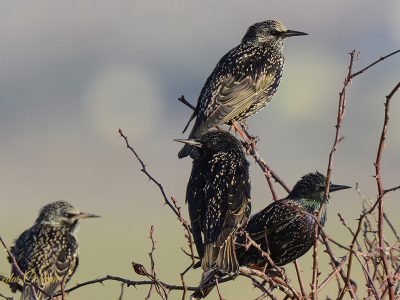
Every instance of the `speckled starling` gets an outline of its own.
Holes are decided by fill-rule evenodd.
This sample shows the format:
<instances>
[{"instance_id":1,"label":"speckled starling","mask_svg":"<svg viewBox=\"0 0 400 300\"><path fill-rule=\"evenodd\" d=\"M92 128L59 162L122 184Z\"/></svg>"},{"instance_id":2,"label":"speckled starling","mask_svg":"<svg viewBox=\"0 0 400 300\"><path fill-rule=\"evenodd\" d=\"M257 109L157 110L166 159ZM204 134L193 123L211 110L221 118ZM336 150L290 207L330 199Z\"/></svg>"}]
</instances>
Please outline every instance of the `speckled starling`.
<instances>
[{"instance_id":1,"label":"speckled starling","mask_svg":"<svg viewBox=\"0 0 400 300\"><path fill-rule=\"evenodd\" d=\"M315 231L315 219L310 215L319 210L322 206L323 208L320 220L322 226L325 224L327 215L326 203L324 203L323 197L326 185L326 177L318 172L306 174L296 184L293 189L286 198L274 202L261 211L251 217L245 230L249 233L250 236L264 251L269 253L272 260L278 266L282 266L292 262L306 253L314 245ZM267 262L258 249L251 247L246 251L244 247L237 246L237 253L240 264L250 266L262 268L266 266ZM330 184L330 192L350 188L349 186ZM243 236L238 238L238 244L245 243Z\"/></svg>"},{"instance_id":2,"label":"speckled starling","mask_svg":"<svg viewBox=\"0 0 400 300\"><path fill-rule=\"evenodd\" d=\"M233 121L241 121L262 109L271 99L278 88L284 64L284 58L282 54L283 42L286 37L302 35L307 34L299 31L288 30L281 22L274 20L268 20L251 25L239 45L231 50L221 58L201 90L196 107L189 121L184 130L185 131L192 120L197 118L188 139L200 137L211 128L217 125L227 124ZM193 148L189 145L185 145L178 154L179 159L188 156Z\"/></svg>"},{"instance_id":3,"label":"speckled starling","mask_svg":"<svg viewBox=\"0 0 400 300\"><path fill-rule=\"evenodd\" d=\"M72 205L65 201L57 201L44 206L41 210L33 226L22 233L11 249L11 253L14 255L19 266L28 278L35 282L45 291L50 295L60 291L62 281L68 282L78 267L78 244L75 233L79 230L79 219L99 217L95 215L81 212L75 209ZM30 286L27 285L22 288L22 295L21 299L26 300L36 299ZM39 300L48 298L43 293L36 291L35 292ZM13 268L12 272L14 277L18 277L17 273ZM17 287L15 286L12 288L14 293Z\"/></svg>"},{"instance_id":4,"label":"speckled starling","mask_svg":"<svg viewBox=\"0 0 400 300\"><path fill-rule=\"evenodd\" d=\"M197 250L202 262L202 267L205 272L216 270L228 274L237 272L239 266L236 259L235 246L236 232L246 224L250 211L250 191L249 164L245 157L241 143L229 133L221 130L211 130L199 139L191 140L178 140L199 148L198 149L199 156L194 159L191 175L187 186L186 199L188 205L193 235Z\"/></svg>"}]
</instances>

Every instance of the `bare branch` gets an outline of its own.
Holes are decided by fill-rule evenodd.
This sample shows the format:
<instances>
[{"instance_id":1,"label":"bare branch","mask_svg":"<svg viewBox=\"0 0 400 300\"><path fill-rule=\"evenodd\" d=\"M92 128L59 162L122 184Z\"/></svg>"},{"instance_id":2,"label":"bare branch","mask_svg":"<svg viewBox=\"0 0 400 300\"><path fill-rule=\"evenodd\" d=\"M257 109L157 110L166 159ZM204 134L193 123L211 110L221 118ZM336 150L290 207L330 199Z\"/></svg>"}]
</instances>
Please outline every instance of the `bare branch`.
<instances>
[{"instance_id":1,"label":"bare branch","mask_svg":"<svg viewBox=\"0 0 400 300\"><path fill-rule=\"evenodd\" d=\"M364 72L373 66L384 60L389 57L395 54L400 52L400 49L381 57L369 65L359 71L352 74L350 79L352 79L357 76Z\"/></svg>"},{"instance_id":2,"label":"bare branch","mask_svg":"<svg viewBox=\"0 0 400 300\"><path fill-rule=\"evenodd\" d=\"M389 123L389 118L390 106L391 100L395 93L399 90L400 86L400 81L397 84L389 94L386 98L385 104L384 122L379 143L375 163L375 177L377 185L379 198L379 203L378 208L379 212L378 219L379 245L382 252L382 259L385 272L387 278L389 297L390 300L395 300L394 289L394 284L390 268L387 260L386 253L384 253L384 235L383 224L384 216L383 218L384 208L384 199L385 191L383 187L381 171L381 163L386 137L388 127Z\"/></svg>"},{"instance_id":3,"label":"bare branch","mask_svg":"<svg viewBox=\"0 0 400 300\"><path fill-rule=\"evenodd\" d=\"M147 171L146 166L146 165L135 150L134 149L129 143L128 138L123 132L120 128L118 132L123 139L124 139L126 146L134 155L142 167L141 170L148 178L152 182L157 185L164 199L166 206L167 204L170 208L178 218L179 220L179 213L176 208L172 205L167 196L163 188L162 184L158 181Z\"/></svg>"}]
</instances>

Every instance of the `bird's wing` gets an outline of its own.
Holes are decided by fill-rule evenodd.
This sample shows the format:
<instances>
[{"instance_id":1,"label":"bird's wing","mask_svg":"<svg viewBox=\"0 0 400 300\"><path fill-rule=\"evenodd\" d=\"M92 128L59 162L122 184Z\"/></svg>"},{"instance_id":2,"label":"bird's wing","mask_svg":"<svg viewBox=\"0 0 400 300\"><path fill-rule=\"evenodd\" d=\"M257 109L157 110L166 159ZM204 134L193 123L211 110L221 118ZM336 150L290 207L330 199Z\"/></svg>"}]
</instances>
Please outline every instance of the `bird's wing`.
<instances>
[{"instance_id":1,"label":"bird's wing","mask_svg":"<svg viewBox=\"0 0 400 300\"><path fill-rule=\"evenodd\" d=\"M15 245L10 249L12 254L15 258L18 265L22 271L27 270L27 261L29 261L26 256L31 252L31 248L30 248L32 237L30 233L31 228L23 232L18 238L15 242ZM18 290L22 290L22 287L20 283L16 283L12 282L14 283L10 283L10 288L14 293ZM18 273L13 265L11 271L12 277L19 277ZM13 260L8 256L8 260L12 265Z\"/></svg>"},{"instance_id":2,"label":"bird's wing","mask_svg":"<svg viewBox=\"0 0 400 300\"><path fill-rule=\"evenodd\" d=\"M215 108L201 125L201 130L205 131L213 126L227 123L249 109L253 104L256 97L263 97L262 93L272 84L274 77L270 72L262 75L254 77L253 76L237 77L231 75L226 77L222 82L216 95L214 95L216 104Z\"/></svg>"},{"instance_id":3,"label":"bird's wing","mask_svg":"<svg viewBox=\"0 0 400 300\"><path fill-rule=\"evenodd\" d=\"M238 171L236 177L236 182L230 185L227 196L228 205L227 210L221 232L218 237L217 242L217 246L222 245L230 236L247 222L250 212L250 182L248 177L248 173L244 171ZM244 168L246 166L241 166Z\"/></svg>"},{"instance_id":4,"label":"bird's wing","mask_svg":"<svg viewBox=\"0 0 400 300\"><path fill-rule=\"evenodd\" d=\"M57 292L61 290L61 283L66 284L75 272L78 265L77 248L71 250L72 256L68 255L65 249L62 249L55 258L51 265L49 264L47 269L41 272L41 286L43 290L50 294Z\"/></svg>"},{"instance_id":5,"label":"bird's wing","mask_svg":"<svg viewBox=\"0 0 400 300\"><path fill-rule=\"evenodd\" d=\"M218 249L218 255L216 261L218 268L228 273L237 272L239 265L236 255L235 246L236 233L239 228L244 227L250 213L250 185L247 170L244 172L238 172L235 180L237 181L229 186L227 201L227 209L223 225L216 241L216 249Z\"/></svg>"},{"instance_id":6,"label":"bird's wing","mask_svg":"<svg viewBox=\"0 0 400 300\"><path fill-rule=\"evenodd\" d=\"M302 217L297 210L298 208L293 207L293 203L289 202L285 200L280 200L274 202L266 208L252 217L249 222L247 230L250 234L250 237L256 242L266 238L267 237L273 235L279 235L279 232L285 229L286 227L291 225L298 217Z\"/></svg>"},{"instance_id":7,"label":"bird's wing","mask_svg":"<svg viewBox=\"0 0 400 300\"><path fill-rule=\"evenodd\" d=\"M204 249L202 236L201 231L202 226L201 220L201 216L204 198L204 192L199 187L203 187L204 176L201 176L201 172L198 169L202 167L195 161L194 161L191 175L187 186L186 197L186 202L188 203L189 215L190 216L192 233L198 254L202 258L204 253ZM200 176L197 175L200 174Z\"/></svg>"}]
</instances>

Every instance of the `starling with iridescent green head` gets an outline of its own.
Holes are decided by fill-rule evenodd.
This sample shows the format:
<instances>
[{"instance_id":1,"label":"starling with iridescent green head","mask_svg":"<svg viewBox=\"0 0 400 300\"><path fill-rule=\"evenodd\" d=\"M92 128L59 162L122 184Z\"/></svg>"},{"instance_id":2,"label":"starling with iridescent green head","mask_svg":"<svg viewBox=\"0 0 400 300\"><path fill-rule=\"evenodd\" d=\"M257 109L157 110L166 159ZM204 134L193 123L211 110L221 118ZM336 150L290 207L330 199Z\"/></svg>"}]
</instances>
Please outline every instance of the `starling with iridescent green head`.
<instances>
[{"instance_id":1,"label":"starling with iridescent green head","mask_svg":"<svg viewBox=\"0 0 400 300\"><path fill-rule=\"evenodd\" d=\"M263 108L271 99L276 92L280 82L284 64L284 58L282 54L283 43L285 38L307 34L302 32L289 30L280 22L275 20L269 20L253 24L249 27L240 44L222 57L207 80L200 93L195 110L184 130L184 133L192 119L197 118L188 139L201 137L207 131L217 125L229 124L233 121L243 121ZM189 145L185 145L178 154L179 159L190 155L193 148Z\"/></svg>"},{"instance_id":2,"label":"starling with iridescent green head","mask_svg":"<svg viewBox=\"0 0 400 300\"><path fill-rule=\"evenodd\" d=\"M324 194L326 186L326 177L318 172L306 174L299 180L286 198L274 202L261 211L251 217L245 230L256 243L260 245L263 251L269 253L271 259L278 266L282 266L292 262L306 253L314 245L316 220L312 215L322 207L320 222L323 227L327 218L327 202L324 202ZM237 251L238 259L241 265L263 268L267 265L266 258L262 256L259 250L252 246L246 251L245 247L241 247L237 244ZM330 184L330 192L346 189L351 187L343 185ZM238 244L245 244L245 238L242 236L237 238Z\"/></svg>"},{"instance_id":3,"label":"starling with iridescent green head","mask_svg":"<svg viewBox=\"0 0 400 300\"><path fill-rule=\"evenodd\" d=\"M243 228L247 221L250 213L250 189L249 164L246 159L241 142L228 132L220 130L211 130L199 139L189 140L177 140L198 148L198 156L194 159L191 175L187 186L186 199L188 204L193 236L203 269L206 273L216 271L228 274L236 273L239 267L236 256L235 249L236 234L239 229Z\"/></svg>"},{"instance_id":4,"label":"starling with iridescent green head","mask_svg":"<svg viewBox=\"0 0 400 300\"><path fill-rule=\"evenodd\" d=\"M15 241L15 245L11 248L11 252L16 259L18 265L27 277L33 280L49 295L59 292L61 287L61 282L67 283L75 272L78 266L79 257L78 252L78 243L76 237L80 219L98 217L97 215L81 212L65 201L57 201L44 206L41 210L33 226L22 233L19 238ZM39 291L33 291L32 286L26 285L22 287L22 294L21 299L26 300L39 299L37 300L48 299L45 295ZM13 268L12 273L14 277L18 277L18 273ZM16 293L17 285L12 286L12 291ZM13 261L9 258L10 263Z\"/></svg>"}]
</instances>

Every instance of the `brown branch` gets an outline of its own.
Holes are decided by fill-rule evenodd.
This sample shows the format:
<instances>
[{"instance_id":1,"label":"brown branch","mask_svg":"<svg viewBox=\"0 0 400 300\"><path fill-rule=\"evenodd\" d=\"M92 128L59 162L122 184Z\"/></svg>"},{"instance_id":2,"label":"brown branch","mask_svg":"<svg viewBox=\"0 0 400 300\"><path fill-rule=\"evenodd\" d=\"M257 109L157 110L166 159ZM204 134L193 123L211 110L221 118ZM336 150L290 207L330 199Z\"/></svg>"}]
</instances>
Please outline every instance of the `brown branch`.
<instances>
[{"instance_id":1,"label":"brown branch","mask_svg":"<svg viewBox=\"0 0 400 300\"><path fill-rule=\"evenodd\" d=\"M239 270L240 270L240 274L246 276L246 277L251 276L256 276L262 279L269 284L272 288L276 288L284 293L290 298L301 299L297 292L292 289L288 286L284 286L284 282L278 282L274 281L271 277L267 276L265 273L255 269L251 268L244 267L240 267Z\"/></svg>"},{"instance_id":2,"label":"brown branch","mask_svg":"<svg viewBox=\"0 0 400 300\"><path fill-rule=\"evenodd\" d=\"M400 82L398 82L391 92L386 96L384 118L384 122L378 147L375 163L375 177L377 185L379 198L379 202L378 209L379 213L378 218L379 246L381 250L381 255L384 268L387 279L389 296L389 300L394 300L395 297L394 292L394 284L390 268L389 267L386 255L384 251L384 236L383 223L384 203L384 199L385 191L383 187L381 171L381 163L386 137L388 127L389 123L389 116L390 106L391 100L395 93L399 90L400 86Z\"/></svg>"},{"instance_id":3,"label":"brown branch","mask_svg":"<svg viewBox=\"0 0 400 300\"><path fill-rule=\"evenodd\" d=\"M219 288L218 279L215 280L215 285L217 290L217 294L218 294L220 300L224 300L224 299L221 293Z\"/></svg>"},{"instance_id":4,"label":"brown branch","mask_svg":"<svg viewBox=\"0 0 400 300\"><path fill-rule=\"evenodd\" d=\"M199 291L205 288L215 286L215 283L206 284L200 287L198 286L186 286L170 284L160 280L139 280L137 281L131 280L117 276L110 275L106 275L103 277L99 278L80 283L75 285L75 286L65 290L67 294L72 292L85 286L94 284L99 283L103 284L104 281L115 281L120 282L124 284L128 287L132 286L136 287L137 286L155 285L160 284L165 290L170 291L182 291L186 290L191 291ZM228 276L223 278L219 279L219 283L231 281L235 278L232 276ZM61 296L60 292L53 295L53 297ZM239 269L243 270L243 266Z\"/></svg>"},{"instance_id":5,"label":"brown branch","mask_svg":"<svg viewBox=\"0 0 400 300\"><path fill-rule=\"evenodd\" d=\"M124 135L123 130L119 129L120 136L124 139L126 146L134 155L142 167L141 170L148 178L152 182L157 185L163 197L165 202L177 217L180 222L184 228L185 232L185 236L188 242L189 248L192 255L192 262L194 265L194 261L193 240L191 234L191 229L189 224L183 216L175 198L171 197L172 204L169 200L167 196L161 183L154 178L147 170L144 162L138 154L130 144L126 135Z\"/></svg>"},{"instance_id":6,"label":"brown branch","mask_svg":"<svg viewBox=\"0 0 400 300\"><path fill-rule=\"evenodd\" d=\"M332 278L336 277L339 272L343 267L345 263L347 260L348 256L347 255L342 258L338 265L334 265L333 267L333 271L326 277L318 287L318 291L321 291L327 284Z\"/></svg>"},{"instance_id":7,"label":"brown branch","mask_svg":"<svg viewBox=\"0 0 400 300\"><path fill-rule=\"evenodd\" d=\"M120 136L124 139L126 146L134 155L140 164L141 166L141 172L143 172L148 178L151 181L156 185L157 185L164 199L166 205L170 206L169 207L179 219L179 213L171 203L168 198L161 183L154 178L146 169L146 165L135 150L134 149L129 143L128 138L123 132L120 128L118 132Z\"/></svg>"},{"instance_id":8,"label":"brown branch","mask_svg":"<svg viewBox=\"0 0 400 300\"><path fill-rule=\"evenodd\" d=\"M387 189L384 190L384 194L395 191L399 189L400 189L400 185L395 187Z\"/></svg>"},{"instance_id":9,"label":"brown branch","mask_svg":"<svg viewBox=\"0 0 400 300\"><path fill-rule=\"evenodd\" d=\"M123 283L121 283L121 290L118 300L123 300L124 290L124 288L125 284Z\"/></svg>"},{"instance_id":10,"label":"brown branch","mask_svg":"<svg viewBox=\"0 0 400 300\"><path fill-rule=\"evenodd\" d=\"M296 273L300 288L303 299L308 299L307 293L305 289L303 279L301 274L302 272L298 261L297 258L294 262Z\"/></svg>"},{"instance_id":11,"label":"brown branch","mask_svg":"<svg viewBox=\"0 0 400 300\"><path fill-rule=\"evenodd\" d=\"M313 252L313 261L312 274L311 293L311 297L313 300L317 300L318 298L318 279L319 275L318 254L318 250L319 238L318 240L319 233L319 229L318 222L315 223L315 228ZM319 220L319 216L317 211L316 214L316 219Z\"/></svg>"},{"instance_id":12,"label":"brown branch","mask_svg":"<svg viewBox=\"0 0 400 300\"><path fill-rule=\"evenodd\" d=\"M343 88L339 94L339 98L338 111L337 117L335 138L329 157L326 179L326 187L324 195L324 200L327 201L329 192L331 172L332 170L333 157L338 145L343 139L340 135L340 129L342 125L345 112L346 104L346 90L352 79L365 71L374 65L388 57L395 54L400 51L400 50L394 52L384 57L382 57L375 62L369 65L360 71L353 74L352 72L353 64L356 58L356 54L354 50L350 54L350 63L349 63L347 75L344 81ZM364 219L365 215L359 219L359 225L353 239L350 249L351 249L348 264L345 286L339 295L338 299L342 299L344 295L345 290L350 284L350 277L353 254L353 248L356 241L361 228L362 219ZM393 96L394 92L388 95L389 99ZM382 200L378 200L376 204L382 203ZM385 257L383 257L384 263L385 266ZM382 199L383 194L378 199ZM392 279L388 278L389 282ZM382 246L383 244L383 238L382 240ZM383 217L383 210L382 215Z\"/></svg>"},{"instance_id":13,"label":"brown branch","mask_svg":"<svg viewBox=\"0 0 400 300\"><path fill-rule=\"evenodd\" d=\"M253 276L249 275L243 275L251 280L254 286L255 287L261 290L263 293L262 295L256 298L256 300L260 300L266 298L266 296L273 300L278 300L270 291L265 288L263 284L257 281Z\"/></svg>"},{"instance_id":14,"label":"brown branch","mask_svg":"<svg viewBox=\"0 0 400 300\"><path fill-rule=\"evenodd\" d=\"M326 186L324 194L324 201L326 202L328 198L330 185L330 181L332 169L333 160L338 144L344 139L340 135L340 131L345 113L346 103L346 93L348 85L351 83L351 77L353 65L356 58L356 51L354 50L350 53L350 61L348 67L348 71L346 76L344 80L343 88L339 94L339 98L337 115L337 119L335 127L336 128L334 141L333 145L329 154L328 166L326 176Z\"/></svg>"},{"instance_id":15,"label":"brown branch","mask_svg":"<svg viewBox=\"0 0 400 300\"><path fill-rule=\"evenodd\" d=\"M243 132L247 138L246 141L248 145L249 156L250 155L254 158L255 162L259 165L263 172L267 180L272 177L275 181L276 182L278 183L289 193L291 189L289 187L278 175L277 173L273 171L271 167L264 161L258 153L257 150L257 138L253 137L245 128L241 128Z\"/></svg>"},{"instance_id":16,"label":"brown branch","mask_svg":"<svg viewBox=\"0 0 400 300\"><path fill-rule=\"evenodd\" d=\"M396 229L392 223L389 219L386 213L383 214L385 215L383 215L386 222L390 228L392 232L395 236L398 241L400 241L400 235L398 234ZM357 183L356 186L356 190L357 192L364 201L370 208L372 207L371 202L372 201L367 201L366 197L364 197ZM385 190L384 194L397 190L400 186L398 187L390 188L386 190Z\"/></svg>"},{"instance_id":17,"label":"brown branch","mask_svg":"<svg viewBox=\"0 0 400 300\"><path fill-rule=\"evenodd\" d=\"M333 265L335 266L339 264L338 260L334 255L331 249L331 247L329 243L327 234L326 234L321 225L320 229L320 233L327 252L330 258ZM345 285L344 288L348 288L347 289L352 299L358 299L352 284L351 283L351 279L347 280L346 274L344 273L343 269L339 269L339 273ZM339 299L339 297L341 293L341 291L338 296Z\"/></svg>"},{"instance_id":18,"label":"brown branch","mask_svg":"<svg viewBox=\"0 0 400 300\"><path fill-rule=\"evenodd\" d=\"M187 241L190 252L191 264L188 269L187 269L181 274L184 275L187 271L187 270L195 264L195 257L196 257L194 253L194 242L192 237L190 225L188 223L184 218L181 211L181 207L179 207L175 198L171 196L171 200L174 206L178 213L178 219L183 227L185 232L185 237Z\"/></svg>"},{"instance_id":19,"label":"brown branch","mask_svg":"<svg viewBox=\"0 0 400 300\"><path fill-rule=\"evenodd\" d=\"M357 76L364 72L373 66L384 60L389 57L395 54L400 52L400 48L399 50L397 50L388 54L388 55L381 57L369 65L359 71L352 74L350 79L352 79Z\"/></svg>"}]
</instances>

